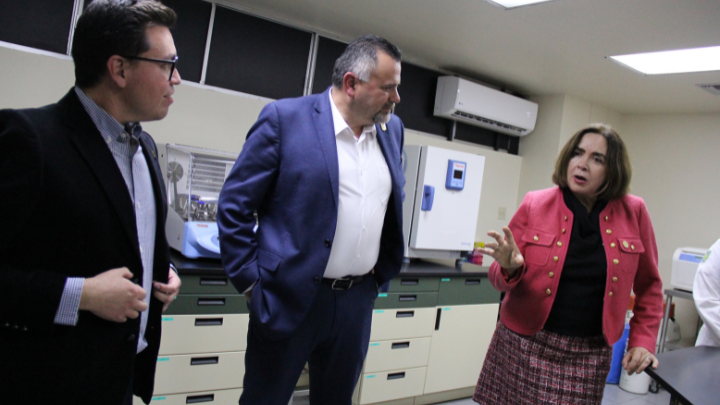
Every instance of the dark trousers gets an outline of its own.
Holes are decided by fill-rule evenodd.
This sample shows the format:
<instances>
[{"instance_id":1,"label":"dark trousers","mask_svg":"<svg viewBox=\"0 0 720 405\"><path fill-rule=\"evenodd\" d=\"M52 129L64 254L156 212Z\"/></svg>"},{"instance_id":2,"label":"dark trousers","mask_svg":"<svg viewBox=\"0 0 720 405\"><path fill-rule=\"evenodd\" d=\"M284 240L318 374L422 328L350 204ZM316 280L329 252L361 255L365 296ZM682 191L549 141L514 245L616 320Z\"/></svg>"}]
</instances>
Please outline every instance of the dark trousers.
<instances>
[{"instance_id":1,"label":"dark trousers","mask_svg":"<svg viewBox=\"0 0 720 405\"><path fill-rule=\"evenodd\" d=\"M373 304L378 292L374 280L370 278L346 291L332 290L330 286L321 284L307 317L290 337L279 341L273 341L265 337L254 325L251 313L245 360L246 369L240 405L287 405L304 366L308 361L310 377L310 404L315 405L350 405L353 391L358 380L367 351L370 337Z\"/></svg>"}]
</instances>

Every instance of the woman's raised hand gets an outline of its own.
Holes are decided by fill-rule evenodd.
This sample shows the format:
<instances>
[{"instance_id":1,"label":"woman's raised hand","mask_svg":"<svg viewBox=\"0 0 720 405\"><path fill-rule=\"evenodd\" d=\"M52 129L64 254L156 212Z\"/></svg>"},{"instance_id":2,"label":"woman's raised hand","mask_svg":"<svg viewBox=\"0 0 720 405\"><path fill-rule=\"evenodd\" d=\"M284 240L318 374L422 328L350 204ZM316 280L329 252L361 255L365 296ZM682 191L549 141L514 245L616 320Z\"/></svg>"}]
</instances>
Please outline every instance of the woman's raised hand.
<instances>
[{"instance_id":1,"label":"woman's raised hand","mask_svg":"<svg viewBox=\"0 0 720 405\"><path fill-rule=\"evenodd\" d=\"M524 259L522 255L519 251L516 244L511 230L507 227L503 227L504 237L500 234L494 231L489 231L488 235L495 239L496 242L487 243L484 248L475 249L476 252L491 256L497 261L500 266L508 272L508 275L512 275L519 268L524 264Z\"/></svg>"}]
</instances>

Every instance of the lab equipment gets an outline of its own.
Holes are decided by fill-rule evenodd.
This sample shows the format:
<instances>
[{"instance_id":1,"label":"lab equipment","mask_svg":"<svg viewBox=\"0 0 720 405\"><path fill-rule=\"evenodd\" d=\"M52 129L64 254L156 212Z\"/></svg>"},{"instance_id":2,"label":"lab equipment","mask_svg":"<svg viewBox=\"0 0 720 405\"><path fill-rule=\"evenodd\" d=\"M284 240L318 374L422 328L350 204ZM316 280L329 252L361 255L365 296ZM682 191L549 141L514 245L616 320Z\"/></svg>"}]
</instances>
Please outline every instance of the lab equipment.
<instances>
[{"instance_id":1,"label":"lab equipment","mask_svg":"<svg viewBox=\"0 0 720 405\"><path fill-rule=\"evenodd\" d=\"M476 231L485 160L483 156L431 146L406 145L403 154L403 164L406 182L403 209L404 222L403 227L406 248L405 258L460 259L463 252L471 251L476 238Z\"/></svg>"},{"instance_id":2,"label":"lab equipment","mask_svg":"<svg viewBox=\"0 0 720 405\"><path fill-rule=\"evenodd\" d=\"M673 257L671 277L671 285L675 288L692 292L696 272L699 265L708 251L708 249L688 247L683 247L675 250Z\"/></svg>"},{"instance_id":3,"label":"lab equipment","mask_svg":"<svg viewBox=\"0 0 720 405\"><path fill-rule=\"evenodd\" d=\"M167 144L166 149L166 167L168 204L169 208L166 226L166 233L169 245L174 249L179 251L185 256L191 258L205 257L212 258L220 258L220 252L216 219L218 198L223 185L238 156L232 153L186 146Z\"/></svg>"}]
</instances>

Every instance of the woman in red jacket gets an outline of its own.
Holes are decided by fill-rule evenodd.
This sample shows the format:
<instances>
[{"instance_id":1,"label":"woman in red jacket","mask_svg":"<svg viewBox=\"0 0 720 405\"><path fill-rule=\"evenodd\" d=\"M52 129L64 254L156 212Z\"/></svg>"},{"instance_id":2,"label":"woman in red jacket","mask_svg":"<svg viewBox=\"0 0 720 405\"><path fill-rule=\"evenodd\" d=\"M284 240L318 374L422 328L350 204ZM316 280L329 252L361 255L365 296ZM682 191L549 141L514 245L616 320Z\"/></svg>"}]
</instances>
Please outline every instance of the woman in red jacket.
<instances>
[{"instance_id":1,"label":"woman in red jacket","mask_svg":"<svg viewBox=\"0 0 720 405\"><path fill-rule=\"evenodd\" d=\"M483 404L600 404L612 356L612 345L622 336L631 290L636 296L627 352L622 365L629 373L640 372L650 365L656 368L659 362L653 355L662 312L662 296L656 242L650 218L643 200L627 193L631 177L631 168L625 145L615 130L603 124L593 124L577 132L565 145L558 158L552 180L558 187L528 193L502 236L493 230L487 233L497 240L479 251L496 259L490 269L489 278L495 289L506 293L497 326L478 381L474 401Z\"/></svg>"}]
</instances>

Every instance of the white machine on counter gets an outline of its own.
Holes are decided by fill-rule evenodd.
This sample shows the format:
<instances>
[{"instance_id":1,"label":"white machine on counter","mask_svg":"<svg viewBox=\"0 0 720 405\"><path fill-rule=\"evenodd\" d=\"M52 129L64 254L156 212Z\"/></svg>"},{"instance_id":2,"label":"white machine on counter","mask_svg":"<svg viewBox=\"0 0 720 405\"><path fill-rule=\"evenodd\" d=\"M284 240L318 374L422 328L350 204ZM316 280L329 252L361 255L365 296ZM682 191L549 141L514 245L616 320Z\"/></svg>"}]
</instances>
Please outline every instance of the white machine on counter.
<instances>
[{"instance_id":1,"label":"white machine on counter","mask_svg":"<svg viewBox=\"0 0 720 405\"><path fill-rule=\"evenodd\" d=\"M483 156L430 146L405 145L403 157L403 166L406 180L403 210L403 228L406 249L405 258L459 259L462 252L471 251L474 245L484 169L485 158Z\"/></svg>"},{"instance_id":2,"label":"white machine on counter","mask_svg":"<svg viewBox=\"0 0 720 405\"><path fill-rule=\"evenodd\" d=\"M166 225L166 233L169 245L189 258L220 258L220 253L216 219L218 198L223 185L239 154L185 146L166 144L168 213Z\"/></svg>"},{"instance_id":3,"label":"white machine on counter","mask_svg":"<svg viewBox=\"0 0 720 405\"><path fill-rule=\"evenodd\" d=\"M671 285L675 288L692 292L693 288L694 280L698 267L707 253L708 249L685 247L676 249L673 257L671 279Z\"/></svg>"}]
</instances>

